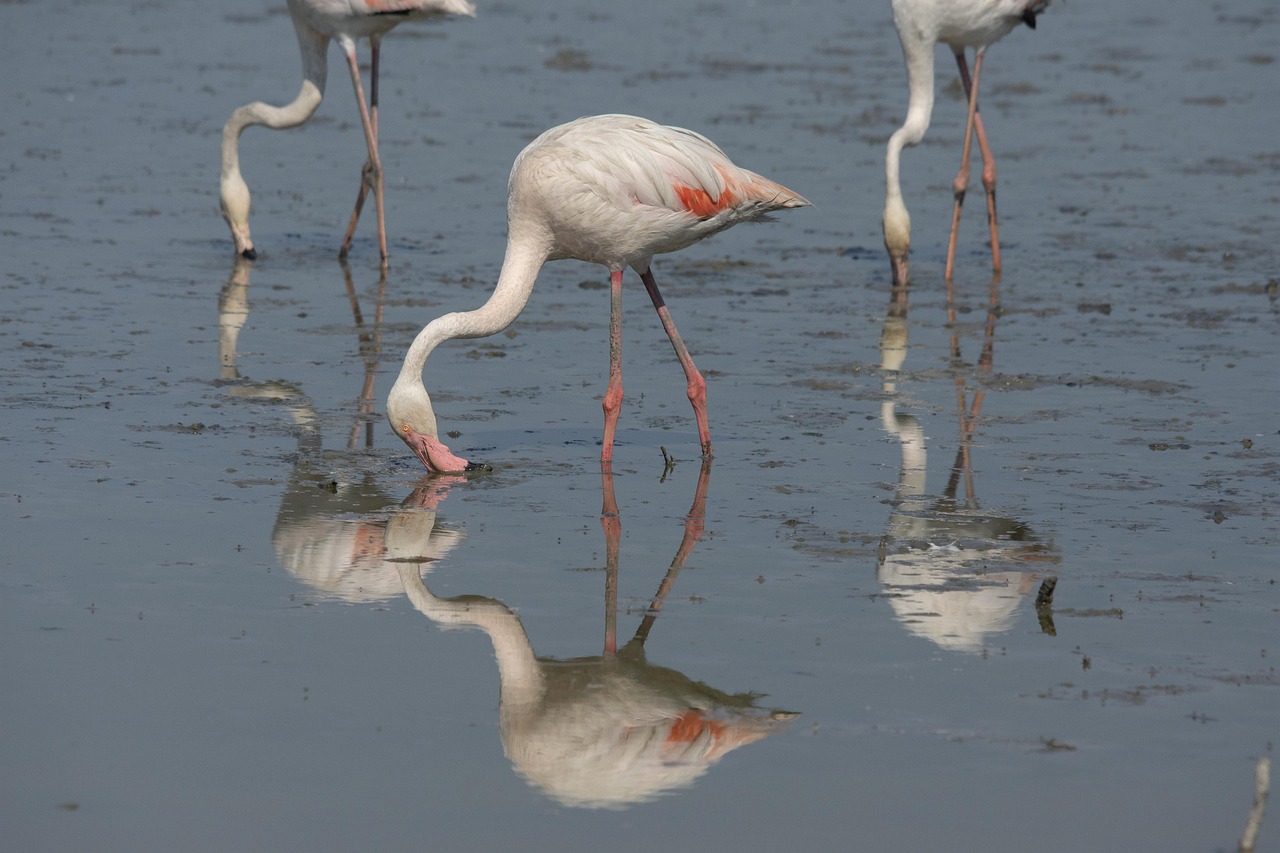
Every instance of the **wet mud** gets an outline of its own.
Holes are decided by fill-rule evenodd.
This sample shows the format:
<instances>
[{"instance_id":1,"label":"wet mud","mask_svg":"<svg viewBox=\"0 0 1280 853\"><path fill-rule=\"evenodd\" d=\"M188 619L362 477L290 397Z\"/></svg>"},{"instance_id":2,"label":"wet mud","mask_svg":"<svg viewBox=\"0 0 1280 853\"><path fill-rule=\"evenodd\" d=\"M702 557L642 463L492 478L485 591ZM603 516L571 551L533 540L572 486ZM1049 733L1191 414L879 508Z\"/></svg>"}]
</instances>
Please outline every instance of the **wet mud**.
<instances>
[{"instance_id":1,"label":"wet mud","mask_svg":"<svg viewBox=\"0 0 1280 853\"><path fill-rule=\"evenodd\" d=\"M373 222L362 223L346 265L336 259L365 152L342 61L331 54L329 92L314 119L295 131L246 131L240 157L254 196L255 261L236 260L217 206L218 142L230 110L254 98L282 104L298 91L298 57L286 12L239 1L196 15L183 4L0 3L15 49L5 52L0 157L0 412L2 760L0 823L14 849L582 849L606 837L615 850L896 848L970 850L1235 849L1277 733L1280 273L1280 96L1274 83L1280 15L1271 4L1132 3L1117 11L1061 2L989 50L981 105L999 168L1003 275L992 277L980 195L965 207L954 282L942 278L964 108L942 52L932 128L903 158L904 197L912 215L912 283L895 290L881 240L885 142L906 113L905 76L888 4L479 4L477 19L397 28L384 42L380 138L386 172L390 268L380 271ZM634 275L623 300L625 394L612 475L599 472L609 302L606 271L571 261L546 266L524 314L502 335L441 346L424 375L450 448L493 466L485 475L430 478L385 424L384 398L412 335L435 315L479 306L495 282L505 241L505 182L514 155L542 129L585 114L626 111L707 133L738 162L802 192L816 207L730 231L654 263L668 304L706 380L715 460L703 465L682 373ZM1257 849L1277 833L1262 817Z\"/></svg>"}]
</instances>

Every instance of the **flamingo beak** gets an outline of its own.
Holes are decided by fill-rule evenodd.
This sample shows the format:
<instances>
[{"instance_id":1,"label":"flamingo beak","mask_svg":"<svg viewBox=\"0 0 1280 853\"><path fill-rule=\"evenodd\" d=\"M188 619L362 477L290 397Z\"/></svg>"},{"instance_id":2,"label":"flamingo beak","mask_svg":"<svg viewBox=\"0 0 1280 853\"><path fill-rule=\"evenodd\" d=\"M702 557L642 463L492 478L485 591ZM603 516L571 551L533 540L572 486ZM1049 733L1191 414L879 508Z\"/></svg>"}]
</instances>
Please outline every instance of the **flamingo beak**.
<instances>
[{"instance_id":1,"label":"flamingo beak","mask_svg":"<svg viewBox=\"0 0 1280 853\"><path fill-rule=\"evenodd\" d=\"M492 470L490 465L482 463L472 463L454 454L436 437L417 432L407 424L401 427L399 434L415 455L430 472L448 474Z\"/></svg>"},{"instance_id":2,"label":"flamingo beak","mask_svg":"<svg viewBox=\"0 0 1280 853\"><path fill-rule=\"evenodd\" d=\"M905 256L891 258L892 274L892 280L893 286L898 287L907 285L909 278L909 259Z\"/></svg>"}]
</instances>

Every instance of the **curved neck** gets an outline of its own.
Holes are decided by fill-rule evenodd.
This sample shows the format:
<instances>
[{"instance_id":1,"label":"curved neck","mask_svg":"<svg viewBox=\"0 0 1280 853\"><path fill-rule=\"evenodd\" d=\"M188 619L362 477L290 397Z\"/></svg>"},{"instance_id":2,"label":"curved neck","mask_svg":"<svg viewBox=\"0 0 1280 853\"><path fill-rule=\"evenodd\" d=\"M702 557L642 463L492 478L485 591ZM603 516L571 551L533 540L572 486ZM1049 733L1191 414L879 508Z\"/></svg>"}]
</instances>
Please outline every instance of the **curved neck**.
<instances>
[{"instance_id":1,"label":"curved neck","mask_svg":"<svg viewBox=\"0 0 1280 853\"><path fill-rule=\"evenodd\" d=\"M540 270L550 252L550 239L523 239L513 232L508 241L507 251L497 285L484 305L472 311L451 313L438 317L421 330L412 343L405 357L396 385L422 382L422 370L429 355L440 343L450 339L486 337L501 331L511 324L524 308Z\"/></svg>"},{"instance_id":2,"label":"curved neck","mask_svg":"<svg viewBox=\"0 0 1280 853\"><path fill-rule=\"evenodd\" d=\"M903 51L908 76L909 92L908 112L905 122L889 139L886 154L886 191L882 222L884 242L891 260L894 285L905 285L908 280L908 260L911 226L908 212L902 198L899 173L900 155L903 147L917 144L923 137L929 123L934 98L933 57L936 41L915 25L905 4L894 2L895 20Z\"/></svg>"},{"instance_id":3,"label":"curved neck","mask_svg":"<svg viewBox=\"0 0 1280 853\"><path fill-rule=\"evenodd\" d=\"M463 596L447 599L439 598L428 589L422 579L418 563L398 561L397 566L408 597L414 607L433 621L443 625L464 625L478 627L488 636L493 646L498 666L503 703L537 702L544 690L544 678L531 644L520 620L510 609L498 601L480 596Z\"/></svg>"},{"instance_id":4,"label":"curved neck","mask_svg":"<svg viewBox=\"0 0 1280 853\"><path fill-rule=\"evenodd\" d=\"M297 126L311 117L323 99L327 76L327 52L328 39L295 18L295 28L302 60L303 80L299 93L291 103L280 108L260 102L250 103L235 110L223 130L222 145L222 176L239 175L238 138L245 128L254 125L264 125L273 129L282 129Z\"/></svg>"},{"instance_id":5,"label":"curved neck","mask_svg":"<svg viewBox=\"0 0 1280 853\"><path fill-rule=\"evenodd\" d=\"M901 203L901 191L899 175L899 162L902 149L920 143L929 125L934 99L934 51L936 42L911 31L910 26L899 26L899 32L908 76L909 96L907 116L903 124L891 137L888 144L886 158L886 204L891 198Z\"/></svg>"}]
</instances>

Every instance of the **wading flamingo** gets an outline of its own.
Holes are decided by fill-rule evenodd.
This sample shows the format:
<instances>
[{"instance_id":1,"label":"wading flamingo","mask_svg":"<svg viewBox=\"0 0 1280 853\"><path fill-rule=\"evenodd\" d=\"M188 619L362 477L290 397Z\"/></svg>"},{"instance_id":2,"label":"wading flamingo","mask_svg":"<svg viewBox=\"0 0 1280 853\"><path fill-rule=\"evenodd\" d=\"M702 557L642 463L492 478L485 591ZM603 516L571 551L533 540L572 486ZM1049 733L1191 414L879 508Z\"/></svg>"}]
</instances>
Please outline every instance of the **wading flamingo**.
<instances>
[{"instance_id":1,"label":"wading flamingo","mask_svg":"<svg viewBox=\"0 0 1280 853\"><path fill-rule=\"evenodd\" d=\"M909 103L906 121L888 140L886 159L886 197L883 218L884 240L891 260L894 285L904 285L908 279L908 257L910 242L910 219L902 199L899 175L899 162L902 148L920 143L928 127L934 100L934 48L940 41L952 49L969 105L960 169L953 183L954 205L945 272L946 281L952 277L961 208L968 183L972 137L976 134L983 163L982 179L986 192L993 267L997 273L1001 269L996 209L996 165L988 144L977 104L980 74L986 49L1022 23L1034 29L1037 15L1049 5L1050 0L892 0L893 13L907 68L909 88ZM975 49L972 82L965 56L966 47Z\"/></svg>"},{"instance_id":2,"label":"wading flamingo","mask_svg":"<svg viewBox=\"0 0 1280 853\"><path fill-rule=\"evenodd\" d=\"M240 173L238 147L240 134L249 126L260 124L278 130L305 124L323 100L327 75L327 47L330 39L336 39L345 56L352 79L368 151L355 206L339 255L346 257L367 194L372 188L376 211L381 259L388 258L384 212L384 179L378 148L378 110L380 41L385 34L401 22L447 15L475 16L475 7L469 0L288 0L288 8L296 31L303 67L303 82L297 98L285 107L274 107L258 101L235 109L222 133L220 193L222 213L231 230L237 254L250 259L257 258L249 227L250 192ZM371 46L370 99L366 102L356 55L356 41L367 37Z\"/></svg>"},{"instance_id":3,"label":"wading flamingo","mask_svg":"<svg viewBox=\"0 0 1280 853\"><path fill-rule=\"evenodd\" d=\"M607 266L611 282L610 373L603 404L605 423L601 461L612 461L614 435L623 396L621 377L621 285L625 266L639 272L686 375L688 396L694 408L703 457L712 456L705 404L705 385L675 327L649 267L654 254L676 251L740 222L757 219L773 211L810 205L806 199L774 182L734 165L715 144L695 132L625 115L584 117L544 132L518 155L509 178L508 239L505 258L494 292L479 310L441 315L420 331L411 345L387 401L387 414L393 429L431 471L452 472L478 467L451 453L438 438L436 419L421 376L427 357L442 341L488 336L505 329L523 310L542 265L549 260L578 259Z\"/></svg>"}]
</instances>

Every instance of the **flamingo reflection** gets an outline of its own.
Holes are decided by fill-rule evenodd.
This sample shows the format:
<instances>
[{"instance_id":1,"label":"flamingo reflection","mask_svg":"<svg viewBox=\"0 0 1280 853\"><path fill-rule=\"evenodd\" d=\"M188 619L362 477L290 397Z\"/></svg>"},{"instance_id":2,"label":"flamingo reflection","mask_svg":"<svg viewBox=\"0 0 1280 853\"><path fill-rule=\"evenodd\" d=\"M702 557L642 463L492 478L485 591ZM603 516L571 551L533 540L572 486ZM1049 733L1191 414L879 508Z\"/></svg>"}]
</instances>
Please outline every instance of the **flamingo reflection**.
<instances>
[{"instance_id":1,"label":"flamingo reflection","mask_svg":"<svg viewBox=\"0 0 1280 853\"><path fill-rule=\"evenodd\" d=\"M441 559L467 536L464 531L436 523L434 512L455 478L436 478L416 488L400 505L369 476L341 485L305 462L296 467L281 502L272 534L272 545L283 568L306 584L317 598L355 604L385 602L399 597L404 590L395 559L388 551L388 526L394 518L401 527L413 523L424 525L417 540L418 557L425 562Z\"/></svg>"},{"instance_id":2,"label":"flamingo reflection","mask_svg":"<svg viewBox=\"0 0 1280 853\"><path fill-rule=\"evenodd\" d=\"M621 526L612 473L604 472L602 524L607 544L604 649L601 655L563 660L538 657L519 618L501 601L479 596L437 597L422 577L423 564L436 558L432 509L421 506L398 511L386 525L386 553L396 566L409 599L420 612L439 624L474 626L485 632L494 647L500 682L500 729L505 751L518 775L563 805L587 808L622 808L692 784L728 752L767 737L797 715L790 712L757 708L758 693L726 693L671 669L648 663L644 647L664 602L702 532L710 463L702 468L680 546L635 633L618 649L616 640L618 567Z\"/></svg>"},{"instance_id":3,"label":"flamingo reflection","mask_svg":"<svg viewBox=\"0 0 1280 853\"><path fill-rule=\"evenodd\" d=\"M238 364L238 345L239 337L248 319L250 309L248 295L253 265L249 259L237 256L230 276L219 293L219 378L216 384L225 389L229 396L240 399L285 402L299 432L302 449L319 449L316 412L310 402L296 383L282 380L253 381L242 377Z\"/></svg>"},{"instance_id":4,"label":"flamingo reflection","mask_svg":"<svg viewBox=\"0 0 1280 853\"><path fill-rule=\"evenodd\" d=\"M796 714L757 707L758 693L727 693L646 660L645 645L663 605L703 531L711 464L702 466L679 548L632 637L618 647L617 608L621 522L612 471L602 472L602 522L606 543L605 639L601 655L565 660L537 657L518 617L499 600L475 596L442 599L432 594L421 576L424 568L448 555L466 535L439 522L438 507L462 477L432 477L397 505L373 474L333 477L334 460L321 453L320 421L310 400L293 384L245 381L236 365L236 342L248 316L249 263L238 262L220 300L220 379L235 397L281 399L295 419L300 451L281 501L271 540L281 565L325 598L356 603L390 600L403 590L417 609L437 623L480 627L493 642L500 678L500 731L507 754L520 776L562 804L588 808L625 807L692 784L727 753L779 731ZM354 450L373 406L373 378L380 346L381 294L372 329L368 329L348 276L348 291L366 365L365 380L347 447Z\"/></svg>"},{"instance_id":5,"label":"flamingo reflection","mask_svg":"<svg viewBox=\"0 0 1280 853\"><path fill-rule=\"evenodd\" d=\"M242 377L238 365L238 339L250 313L248 294L253 266L248 259L237 256L231 274L219 293L219 384L226 388L231 396L240 398L285 401L298 426L309 432L316 442L305 442L305 449L319 449L316 411L297 384L286 381L252 381ZM381 354L383 314L386 295L386 269L381 271L376 288L372 326L366 320L349 266L344 261L341 266L358 338L359 351L364 367L362 387L356 403L356 413L347 442L348 451L358 449L362 432L366 449L373 446L374 403L376 374Z\"/></svg>"},{"instance_id":6,"label":"flamingo reflection","mask_svg":"<svg viewBox=\"0 0 1280 853\"><path fill-rule=\"evenodd\" d=\"M924 431L916 416L898 411L896 381L907 352L908 287L895 284L881 335L881 366L885 375L881 416L882 427L900 443L903 459L892 512L879 548L878 577L899 620L913 634L929 639L943 649L973 653L982 651L991 636L1010 630L1025 599L1038 589L1034 602L1042 631L1053 635L1052 598L1057 578L1021 568L1026 564L1051 565L1061 561L1052 544L1043 542L1027 523L981 511L972 465L972 442L986 390L980 386L969 394L967 368L961 355L953 284L947 283L947 306L960 432L957 453L941 495L931 495L926 491L927 453ZM991 280L981 354L977 365L980 374L989 374L993 364L995 327L999 312L999 275Z\"/></svg>"},{"instance_id":7,"label":"flamingo reflection","mask_svg":"<svg viewBox=\"0 0 1280 853\"><path fill-rule=\"evenodd\" d=\"M219 382L233 398L281 403L293 420L298 442L298 455L283 494L271 539L281 565L324 597L354 603L391 600L402 593L397 571L383 560L385 517L376 515L397 502L378 483L377 472L360 469L351 459L324 456L320 417L313 402L296 383L277 380L255 381L242 377L238 365L238 341L249 315L249 292L253 263L237 256L231 275L219 295ZM371 323L362 305L348 265L341 264L364 369L360 391L346 441L347 451L373 447L375 381L381 351L383 310L387 278L383 269L376 285ZM440 530L436 540L443 553L462 537L463 533ZM421 494L410 500L426 500ZM335 467L344 469L335 477Z\"/></svg>"}]
</instances>

